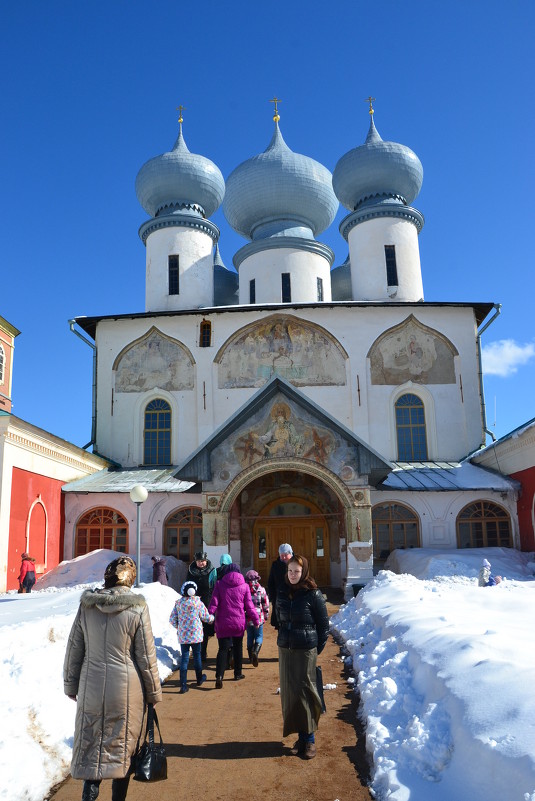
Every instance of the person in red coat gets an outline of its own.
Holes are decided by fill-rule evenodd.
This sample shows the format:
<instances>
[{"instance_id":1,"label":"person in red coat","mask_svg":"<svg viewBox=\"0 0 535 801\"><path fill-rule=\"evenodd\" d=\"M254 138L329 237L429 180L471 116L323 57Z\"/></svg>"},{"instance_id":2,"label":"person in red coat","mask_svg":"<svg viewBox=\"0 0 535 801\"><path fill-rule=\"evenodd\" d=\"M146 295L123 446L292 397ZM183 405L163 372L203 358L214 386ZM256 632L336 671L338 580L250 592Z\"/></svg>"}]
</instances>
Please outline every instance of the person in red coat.
<instances>
[{"instance_id":1,"label":"person in red coat","mask_svg":"<svg viewBox=\"0 0 535 801\"><path fill-rule=\"evenodd\" d=\"M234 659L234 681L246 678L242 672L242 653L243 637L246 626L245 611L255 626L259 626L259 617L252 600L250 590L237 564L222 565L221 575L215 584L209 608L209 613L215 615L215 631L218 641L219 648L216 660L216 689L222 688L224 672L226 667L229 648L232 646Z\"/></svg>"},{"instance_id":2,"label":"person in red coat","mask_svg":"<svg viewBox=\"0 0 535 801\"><path fill-rule=\"evenodd\" d=\"M23 592L30 593L36 581L35 568L35 560L26 553L21 554L22 561L18 579L19 583L19 592Z\"/></svg>"}]
</instances>

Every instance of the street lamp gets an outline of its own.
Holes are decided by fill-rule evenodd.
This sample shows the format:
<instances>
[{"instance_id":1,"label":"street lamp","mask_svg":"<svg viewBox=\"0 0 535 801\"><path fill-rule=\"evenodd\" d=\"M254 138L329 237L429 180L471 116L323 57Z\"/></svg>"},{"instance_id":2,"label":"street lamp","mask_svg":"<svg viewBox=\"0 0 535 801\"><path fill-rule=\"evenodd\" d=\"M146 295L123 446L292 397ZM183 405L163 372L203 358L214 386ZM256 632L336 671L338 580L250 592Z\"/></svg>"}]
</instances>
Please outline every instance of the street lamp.
<instances>
[{"instance_id":1,"label":"street lamp","mask_svg":"<svg viewBox=\"0 0 535 801\"><path fill-rule=\"evenodd\" d=\"M144 486L138 484L133 487L129 494L131 499L137 506L137 524L136 547L136 577L135 586L140 587L140 506L148 498L148 492Z\"/></svg>"}]
</instances>

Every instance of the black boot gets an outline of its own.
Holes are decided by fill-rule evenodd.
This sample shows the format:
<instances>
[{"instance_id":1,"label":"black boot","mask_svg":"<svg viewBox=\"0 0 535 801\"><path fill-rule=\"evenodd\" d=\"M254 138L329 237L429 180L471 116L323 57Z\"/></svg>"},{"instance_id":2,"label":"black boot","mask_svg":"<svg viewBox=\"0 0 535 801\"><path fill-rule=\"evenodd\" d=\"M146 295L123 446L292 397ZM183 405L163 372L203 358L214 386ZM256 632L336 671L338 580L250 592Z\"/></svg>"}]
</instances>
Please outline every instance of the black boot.
<instances>
[{"instance_id":1,"label":"black boot","mask_svg":"<svg viewBox=\"0 0 535 801\"><path fill-rule=\"evenodd\" d=\"M127 794L130 779L129 775L125 777L120 779L112 779L112 794L111 801L125 801Z\"/></svg>"},{"instance_id":2,"label":"black boot","mask_svg":"<svg viewBox=\"0 0 535 801\"><path fill-rule=\"evenodd\" d=\"M258 655L260 651L261 647L261 644L257 643L254 644L252 658L252 663L254 667L258 667L259 662Z\"/></svg>"},{"instance_id":3,"label":"black boot","mask_svg":"<svg viewBox=\"0 0 535 801\"><path fill-rule=\"evenodd\" d=\"M251 648L247 648L248 655L249 659L249 661L252 665L253 661L253 649Z\"/></svg>"},{"instance_id":4,"label":"black boot","mask_svg":"<svg viewBox=\"0 0 535 801\"><path fill-rule=\"evenodd\" d=\"M189 689L187 685L187 670L180 670L180 681L181 685L180 694L184 694L188 692Z\"/></svg>"},{"instance_id":5,"label":"black boot","mask_svg":"<svg viewBox=\"0 0 535 801\"><path fill-rule=\"evenodd\" d=\"M203 684L207 679L207 675L204 673L202 673L202 670L197 670L196 673L196 682L197 686L199 686Z\"/></svg>"},{"instance_id":6,"label":"black boot","mask_svg":"<svg viewBox=\"0 0 535 801\"><path fill-rule=\"evenodd\" d=\"M96 801L99 794L100 780L85 780L83 786L82 797L82 801Z\"/></svg>"}]
</instances>

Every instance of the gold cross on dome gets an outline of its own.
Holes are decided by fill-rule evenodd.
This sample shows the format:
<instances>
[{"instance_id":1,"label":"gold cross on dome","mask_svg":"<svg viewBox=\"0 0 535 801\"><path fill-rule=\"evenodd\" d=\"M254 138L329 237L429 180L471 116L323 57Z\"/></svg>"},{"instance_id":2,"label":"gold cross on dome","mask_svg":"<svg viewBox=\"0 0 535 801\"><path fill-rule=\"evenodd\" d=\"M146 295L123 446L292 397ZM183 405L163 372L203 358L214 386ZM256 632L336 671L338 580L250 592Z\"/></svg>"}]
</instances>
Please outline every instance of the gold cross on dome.
<instances>
[{"instance_id":1,"label":"gold cross on dome","mask_svg":"<svg viewBox=\"0 0 535 801\"><path fill-rule=\"evenodd\" d=\"M373 103L374 101L375 103L376 98L369 96L369 97L365 99L365 102L369 103L369 114L372 115L374 114Z\"/></svg>"},{"instance_id":2,"label":"gold cross on dome","mask_svg":"<svg viewBox=\"0 0 535 801\"><path fill-rule=\"evenodd\" d=\"M180 125L181 124L183 123L183 119L182 112L187 109L184 106L180 105L175 109L179 111L179 117L178 121Z\"/></svg>"},{"instance_id":3,"label":"gold cross on dome","mask_svg":"<svg viewBox=\"0 0 535 801\"><path fill-rule=\"evenodd\" d=\"M275 96L275 97L268 102L274 102L274 114L273 119L276 123L280 120L280 116L278 112L278 103L282 102L283 101Z\"/></svg>"}]
</instances>

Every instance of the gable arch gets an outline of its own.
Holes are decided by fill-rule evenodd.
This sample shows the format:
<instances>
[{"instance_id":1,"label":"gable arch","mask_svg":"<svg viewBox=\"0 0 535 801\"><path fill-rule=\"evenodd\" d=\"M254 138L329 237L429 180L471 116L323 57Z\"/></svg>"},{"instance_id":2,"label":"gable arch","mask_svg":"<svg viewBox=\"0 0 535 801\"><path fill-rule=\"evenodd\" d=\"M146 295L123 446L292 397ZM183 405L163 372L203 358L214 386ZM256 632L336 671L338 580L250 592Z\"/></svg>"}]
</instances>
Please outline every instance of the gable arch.
<instances>
[{"instance_id":1,"label":"gable arch","mask_svg":"<svg viewBox=\"0 0 535 801\"><path fill-rule=\"evenodd\" d=\"M437 330L423 324L412 313L401 323L388 329L377 338L369 349L367 357L370 361L371 383L377 385L397 385L410 381L422 384L447 384L456 382L454 358L459 355L457 349L449 339Z\"/></svg>"},{"instance_id":2,"label":"gable arch","mask_svg":"<svg viewBox=\"0 0 535 801\"><path fill-rule=\"evenodd\" d=\"M218 366L218 388L225 389L246 387L257 388L263 386L275 375L279 375L295 386L343 386L347 383L346 372L347 352L338 340L324 328L307 320L289 314L273 314L242 327L227 339L218 350L213 362Z\"/></svg>"},{"instance_id":3,"label":"gable arch","mask_svg":"<svg viewBox=\"0 0 535 801\"><path fill-rule=\"evenodd\" d=\"M195 361L189 348L181 342L163 333L154 326L139 338L127 344L115 358L112 369L115 374L115 393L145 392L157 387L171 392L175 391L192 390L194 386L194 371Z\"/></svg>"}]
</instances>

